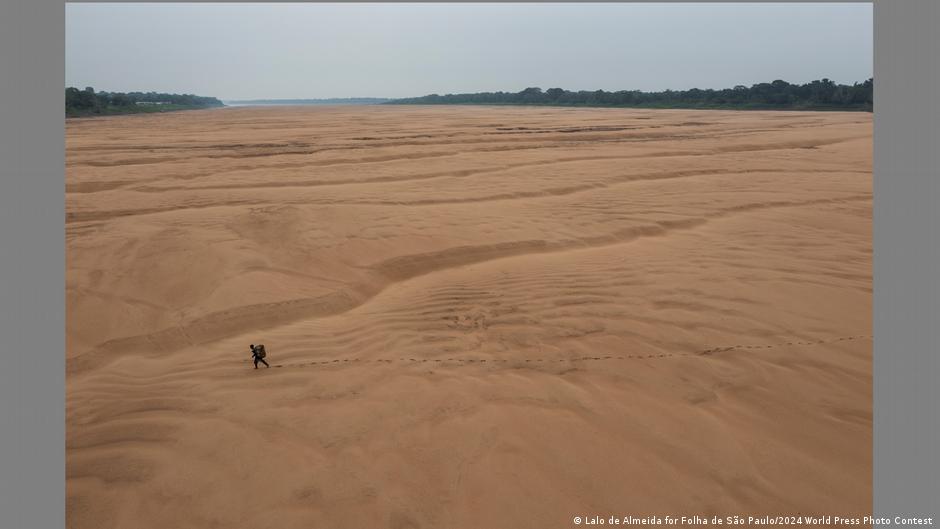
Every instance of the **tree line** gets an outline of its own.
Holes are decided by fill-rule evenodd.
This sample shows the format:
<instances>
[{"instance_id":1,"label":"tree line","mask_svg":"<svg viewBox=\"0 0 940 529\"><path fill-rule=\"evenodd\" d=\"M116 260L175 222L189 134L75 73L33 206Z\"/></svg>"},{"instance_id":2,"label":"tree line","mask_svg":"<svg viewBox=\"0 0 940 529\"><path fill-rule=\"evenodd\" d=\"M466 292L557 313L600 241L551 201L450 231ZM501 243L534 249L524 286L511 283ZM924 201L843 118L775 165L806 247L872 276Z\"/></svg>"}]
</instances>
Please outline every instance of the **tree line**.
<instances>
[{"instance_id":1,"label":"tree line","mask_svg":"<svg viewBox=\"0 0 940 529\"><path fill-rule=\"evenodd\" d=\"M421 97L397 99L385 104L441 104L532 105L612 107L730 109L849 110L873 111L873 78L863 82L850 85L838 84L828 79L817 80L804 84L792 84L782 80L756 84L749 87L741 85L725 89L694 89L679 91L667 90L659 92L646 92L635 90L608 92L603 90L589 91L570 91L559 88L542 89L537 87L531 87L518 92L489 92L439 95L433 94Z\"/></svg>"},{"instance_id":2,"label":"tree line","mask_svg":"<svg viewBox=\"0 0 940 529\"><path fill-rule=\"evenodd\" d=\"M65 108L67 116L120 114L125 113L150 112L197 108L220 107L225 105L215 97L198 96L191 94L174 94L151 92L131 92L127 93L102 91L96 92L91 86L81 90L74 87L66 87L65 92Z\"/></svg>"}]
</instances>

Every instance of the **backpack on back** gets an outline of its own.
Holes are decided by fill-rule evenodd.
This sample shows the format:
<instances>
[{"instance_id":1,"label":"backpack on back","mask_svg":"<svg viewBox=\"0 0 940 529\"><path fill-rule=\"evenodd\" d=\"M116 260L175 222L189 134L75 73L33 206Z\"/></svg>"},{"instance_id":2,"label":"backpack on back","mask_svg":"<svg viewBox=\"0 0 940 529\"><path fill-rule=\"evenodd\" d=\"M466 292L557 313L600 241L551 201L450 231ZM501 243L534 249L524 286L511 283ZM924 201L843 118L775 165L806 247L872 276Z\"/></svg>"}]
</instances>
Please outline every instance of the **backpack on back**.
<instances>
[{"instance_id":1,"label":"backpack on back","mask_svg":"<svg viewBox=\"0 0 940 529\"><path fill-rule=\"evenodd\" d=\"M266 352L263 344L255 347L257 357L262 359L266 357Z\"/></svg>"}]
</instances>

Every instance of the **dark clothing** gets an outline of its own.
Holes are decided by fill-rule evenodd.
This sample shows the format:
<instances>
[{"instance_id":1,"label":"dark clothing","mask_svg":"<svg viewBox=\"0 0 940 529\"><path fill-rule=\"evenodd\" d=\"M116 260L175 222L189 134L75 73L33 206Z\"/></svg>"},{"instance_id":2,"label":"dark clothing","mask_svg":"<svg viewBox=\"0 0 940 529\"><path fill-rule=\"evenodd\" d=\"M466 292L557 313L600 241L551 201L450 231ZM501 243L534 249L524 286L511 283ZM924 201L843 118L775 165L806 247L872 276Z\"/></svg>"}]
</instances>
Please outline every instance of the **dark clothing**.
<instances>
[{"instance_id":1,"label":"dark clothing","mask_svg":"<svg viewBox=\"0 0 940 529\"><path fill-rule=\"evenodd\" d=\"M259 347L252 346L251 349L252 353L252 357L254 364L256 370L259 362L263 363L267 367L271 366L261 357L259 353L261 352L263 346L257 346Z\"/></svg>"}]
</instances>

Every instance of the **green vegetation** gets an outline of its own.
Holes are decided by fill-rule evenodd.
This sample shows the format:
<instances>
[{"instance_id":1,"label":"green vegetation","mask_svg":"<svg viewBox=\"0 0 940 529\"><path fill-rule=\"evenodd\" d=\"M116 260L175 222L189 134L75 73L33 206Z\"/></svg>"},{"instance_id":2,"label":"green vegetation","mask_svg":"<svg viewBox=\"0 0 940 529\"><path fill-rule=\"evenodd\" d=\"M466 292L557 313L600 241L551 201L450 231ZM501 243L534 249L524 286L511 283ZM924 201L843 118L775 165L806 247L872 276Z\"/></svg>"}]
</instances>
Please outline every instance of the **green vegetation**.
<instances>
[{"instance_id":1,"label":"green vegetation","mask_svg":"<svg viewBox=\"0 0 940 529\"><path fill-rule=\"evenodd\" d=\"M538 87L528 88L517 93L503 92L492 92L465 94L430 95L421 97L391 100L385 104L471 104L494 105L532 105L610 107L713 109L813 110L848 110L873 111L873 79L851 85L837 84L827 78L800 85L791 84L783 80L718 90L693 88L689 90L655 92L627 91L607 92L603 90L573 92L554 87L544 91Z\"/></svg>"},{"instance_id":2,"label":"green vegetation","mask_svg":"<svg viewBox=\"0 0 940 529\"><path fill-rule=\"evenodd\" d=\"M109 92L95 92L92 87L87 87L83 90L68 86L65 90L65 109L67 117L174 111L179 110L196 109L225 106L221 101L213 97L206 97L187 94L170 94L150 92L146 93L136 92L127 93Z\"/></svg>"}]
</instances>

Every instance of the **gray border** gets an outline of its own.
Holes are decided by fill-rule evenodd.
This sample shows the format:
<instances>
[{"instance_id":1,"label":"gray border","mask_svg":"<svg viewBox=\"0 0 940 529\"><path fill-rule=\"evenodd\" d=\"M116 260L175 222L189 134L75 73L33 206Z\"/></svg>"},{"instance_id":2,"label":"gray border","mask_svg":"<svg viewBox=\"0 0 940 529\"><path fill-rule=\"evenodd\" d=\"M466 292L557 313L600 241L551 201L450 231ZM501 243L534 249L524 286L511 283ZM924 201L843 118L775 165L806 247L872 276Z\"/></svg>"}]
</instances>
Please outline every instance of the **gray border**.
<instances>
[{"instance_id":1,"label":"gray border","mask_svg":"<svg viewBox=\"0 0 940 529\"><path fill-rule=\"evenodd\" d=\"M65 475L64 268L64 6L60 0L0 1L0 191L0 348L3 352L0 373L0 527L14 529L52 529L64 526Z\"/></svg>"},{"instance_id":2,"label":"gray border","mask_svg":"<svg viewBox=\"0 0 940 529\"><path fill-rule=\"evenodd\" d=\"M940 502L940 394L936 380L940 374L940 234L940 178L940 105L931 101L940 86L940 70L938 66L940 3L936 0L876 2L874 9L875 74L874 155L874 320L874 511L882 516L909 515L933 516L935 525Z\"/></svg>"},{"instance_id":3,"label":"gray border","mask_svg":"<svg viewBox=\"0 0 940 529\"><path fill-rule=\"evenodd\" d=\"M0 373L0 527L50 529L64 526L64 130L61 102L64 83L64 7L61 0L0 1L0 242L0 337L4 360ZM874 505L877 515L937 515L936 499L940 497L940 396L932 378L940 375L940 285L935 272L940 269L938 190L940 108L934 99L940 78L936 52L940 47L934 25L940 18L940 3L935 0L875 1L874 63L877 106L875 114L874 345Z\"/></svg>"}]
</instances>

